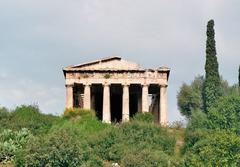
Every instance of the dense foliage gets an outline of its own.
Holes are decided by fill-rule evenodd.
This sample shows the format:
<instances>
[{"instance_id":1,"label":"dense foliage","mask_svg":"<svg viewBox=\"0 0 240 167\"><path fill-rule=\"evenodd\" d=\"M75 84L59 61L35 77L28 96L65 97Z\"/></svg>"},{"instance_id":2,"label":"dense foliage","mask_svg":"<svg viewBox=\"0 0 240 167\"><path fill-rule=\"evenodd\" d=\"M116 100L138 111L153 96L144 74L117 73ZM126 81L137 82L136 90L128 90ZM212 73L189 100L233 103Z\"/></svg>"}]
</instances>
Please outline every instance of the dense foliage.
<instances>
[{"instance_id":1,"label":"dense foliage","mask_svg":"<svg viewBox=\"0 0 240 167\"><path fill-rule=\"evenodd\" d=\"M5 127L12 128L12 130L2 130L0 143L1 157L1 163L15 163L16 166L69 166L87 166L91 167L108 166L112 166L112 164L129 167L138 165L139 166L179 166L181 161L180 155L176 153L176 139L172 130L170 133L168 128L160 126L154 123L153 117L151 113L137 114L132 118L131 122L119 124L117 123L112 125L103 123L95 117L93 111L74 109L65 111L63 117L54 117L50 115L45 115L40 113L37 107L33 106L21 106L10 112L6 109L2 109L0 115L0 119L4 121ZM24 121L13 125L9 125L13 119ZM17 125L29 127L31 130L17 128ZM46 120L52 120L51 124L46 127ZM33 122L37 123L33 127ZM38 129L48 129L43 131ZM39 117L33 115L36 113ZM34 130L35 127L39 130Z\"/></svg>"},{"instance_id":2,"label":"dense foliage","mask_svg":"<svg viewBox=\"0 0 240 167\"><path fill-rule=\"evenodd\" d=\"M209 119L208 128L213 129L222 129L229 130L236 133L240 135L240 96L225 96L218 100L218 101L214 106L209 109L208 118Z\"/></svg>"},{"instance_id":3,"label":"dense foliage","mask_svg":"<svg viewBox=\"0 0 240 167\"><path fill-rule=\"evenodd\" d=\"M180 113L190 119L193 113L200 110L201 111L203 111L203 89L204 77L199 75L200 76L195 77L193 81L189 85L185 83L183 83L177 95L177 102ZM221 84L220 86L223 94L222 95L222 96L235 95L239 95L238 91L238 87L236 84L232 86L229 86L228 82L221 77Z\"/></svg>"},{"instance_id":4,"label":"dense foliage","mask_svg":"<svg viewBox=\"0 0 240 167\"><path fill-rule=\"evenodd\" d=\"M204 89L203 94L204 110L207 111L208 111L209 107L211 107L215 102L221 94L220 79L220 77L218 69L218 64L216 54L216 49L214 35L215 37L214 26L214 21L212 20L210 20L207 25L207 35L206 50L206 54L205 73L205 79L203 89Z\"/></svg>"},{"instance_id":5,"label":"dense foliage","mask_svg":"<svg viewBox=\"0 0 240 167\"><path fill-rule=\"evenodd\" d=\"M175 138L169 135L166 128L162 128L159 126L150 121L151 116L148 114L138 114L131 123L117 124L113 126L98 121L90 112L88 115L86 110L81 113L81 110L79 113L80 117L77 119L67 119L63 118L59 123L52 127L49 134L45 136L35 138L33 142L29 143L25 149L17 156L16 165L19 166L94 166L109 166L113 163L117 163L123 166L131 166L136 163L142 166L168 166L166 165L171 164L176 167L179 162L174 158L175 152ZM132 155L137 155L136 157Z\"/></svg>"},{"instance_id":6,"label":"dense foliage","mask_svg":"<svg viewBox=\"0 0 240 167\"><path fill-rule=\"evenodd\" d=\"M184 166L194 166L198 167L207 166L236 166L234 167L240 166L240 136L232 132L221 130L223 131L212 131L207 133L202 139L197 142L187 151Z\"/></svg>"},{"instance_id":7,"label":"dense foliage","mask_svg":"<svg viewBox=\"0 0 240 167\"><path fill-rule=\"evenodd\" d=\"M191 166L195 163L195 166L240 166L240 153L239 155L240 147L240 122L239 124L240 118L240 97L237 95L233 95L227 96L221 98L210 108L208 114L201 111L194 113L189 123L186 131L185 142L182 152L186 157L184 166Z\"/></svg>"},{"instance_id":8,"label":"dense foliage","mask_svg":"<svg viewBox=\"0 0 240 167\"><path fill-rule=\"evenodd\" d=\"M32 136L29 130L28 130L24 128L18 131L13 131L8 129L4 130L0 133L0 164L4 164L13 162L14 158L18 151L22 149L25 144L30 140Z\"/></svg>"},{"instance_id":9,"label":"dense foliage","mask_svg":"<svg viewBox=\"0 0 240 167\"><path fill-rule=\"evenodd\" d=\"M33 105L23 105L22 106L18 106L15 110L11 111L11 112L6 109L1 109L0 112L0 126L2 129L6 129L19 130L23 128L28 128L31 132L36 133L44 133L53 125L56 120L57 122L58 117L51 115L42 114L37 106Z\"/></svg>"},{"instance_id":10,"label":"dense foliage","mask_svg":"<svg viewBox=\"0 0 240 167\"><path fill-rule=\"evenodd\" d=\"M181 86L180 90L177 95L178 107L182 115L186 116L189 119L194 111L203 109L202 93L202 89L204 80L203 76L196 76L194 80L190 85L188 85L185 83Z\"/></svg>"}]
</instances>

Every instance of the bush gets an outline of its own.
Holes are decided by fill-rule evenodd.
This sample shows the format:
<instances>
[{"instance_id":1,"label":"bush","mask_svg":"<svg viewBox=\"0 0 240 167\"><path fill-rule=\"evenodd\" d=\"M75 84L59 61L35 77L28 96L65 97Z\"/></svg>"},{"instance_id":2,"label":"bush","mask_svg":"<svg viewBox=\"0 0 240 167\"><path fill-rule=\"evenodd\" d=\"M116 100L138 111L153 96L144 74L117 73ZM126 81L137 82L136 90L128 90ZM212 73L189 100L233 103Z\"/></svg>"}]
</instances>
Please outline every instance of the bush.
<instances>
[{"instance_id":1,"label":"bush","mask_svg":"<svg viewBox=\"0 0 240 167\"><path fill-rule=\"evenodd\" d=\"M186 158L184 164L184 166L234 166L240 166L240 137L234 133L225 131L221 131L208 133L202 140L200 140L192 147L187 151Z\"/></svg>"},{"instance_id":2,"label":"bush","mask_svg":"<svg viewBox=\"0 0 240 167\"><path fill-rule=\"evenodd\" d=\"M187 131L191 131L197 129L207 129L209 122L209 121L206 114L204 113L202 112L204 111L199 110L195 110L197 111L193 112L192 116L188 123L187 130Z\"/></svg>"},{"instance_id":3,"label":"bush","mask_svg":"<svg viewBox=\"0 0 240 167\"><path fill-rule=\"evenodd\" d=\"M203 139L204 139L208 132L207 130L200 129L196 129L192 131L188 130L187 131L185 134L184 143L183 147L181 149L182 154L184 154L190 149L199 141Z\"/></svg>"},{"instance_id":4,"label":"bush","mask_svg":"<svg viewBox=\"0 0 240 167\"><path fill-rule=\"evenodd\" d=\"M89 117L93 117L95 116L95 112L92 110L85 109L75 108L69 108L65 109L63 116L64 117L69 119L71 118L73 118L86 117L84 118Z\"/></svg>"},{"instance_id":5,"label":"bush","mask_svg":"<svg viewBox=\"0 0 240 167\"><path fill-rule=\"evenodd\" d=\"M213 107L209 109L208 117L209 121L208 126L209 129L224 129L233 131L239 134L240 134L240 96L227 96L222 98L213 106Z\"/></svg>"},{"instance_id":6,"label":"bush","mask_svg":"<svg viewBox=\"0 0 240 167\"><path fill-rule=\"evenodd\" d=\"M74 131L67 131L65 129L56 131L42 138L42 137L37 138L26 147L26 149L19 153L16 159L16 166L45 166L74 167L83 165L87 166L91 166L93 164L100 166L102 166L102 162L96 157L92 155L87 145L81 143L81 139L77 138L79 137L74 134Z\"/></svg>"},{"instance_id":7,"label":"bush","mask_svg":"<svg viewBox=\"0 0 240 167\"><path fill-rule=\"evenodd\" d=\"M119 132L117 128L112 128L101 132L99 134L91 136L88 142L94 153L98 156L104 160L116 162L120 162L118 161L122 158L123 152L123 147L119 147L121 144L122 140L121 140Z\"/></svg>"},{"instance_id":8,"label":"bush","mask_svg":"<svg viewBox=\"0 0 240 167\"><path fill-rule=\"evenodd\" d=\"M162 151L150 150L142 150L140 151L128 154L125 154L121 162L121 166L126 167L137 167L135 166L144 167L167 167L171 166L173 167L178 166L178 163L174 160L173 160L167 155L163 152Z\"/></svg>"},{"instance_id":9,"label":"bush","mask_svg":"<svg viewBox=\"0 0 240 167\"><path fill-rule=\"evenodd\" d=\"M49 114L49 115L42 114L37 106L30 105L26 106L27 105L21 105L23 106L16 107L16 109L12 112L11 112L9 117L9 121L7 124L7 128L15 130L19 130L23 128L26 128L33 132L34 134L41 133L39 132L45 133L58 119L58 117Z\"/></svg>"},{"instance_id":10,"label":"bush","mask_svg":"<svg viewBox=\"0 0 240 167\"><path fill-rule=\"evenodd\" d=\"M132 155L130 154L136 155L134 154L143 150L148 150L153 152L157 150L161 151L167 155L173 155L175 146L175 139L169 135L165 129L155 124L150 124L145 122L141 122L137 121L138 122L132 122L116 125L112 127L100 132L97 134L90 137L88 141L90 146L95 154L101 158L105 161L115 162L119 163L123 162L123 158L127 155ZM151 166L151 163L148 164ZM125 164L125 159L124 162Z\"/></svg>"},{"instance_id":11,"label":"bush","mask_svg":"<svg viewBox=\"0 0 240 167\"><path fill-rule=\"evenodd\" d=\"M0 131L1 131L7 128L10 122L9 120L10 118L10 114L7 108L2 107L1 109L0 107Z\"/></svg>"},{"instance_id":12,"label":"bush","mask_svg":"<svg viewBox=\"0 0 240 167\"><path fill-rule=\"evenodd\" d=\"M163 128L158 125L141 122L133 122L131 123L127 123L120 125L120 132L123 136L123 141L127 141L125 142L130 145L128 146L135 145L140 149L138 150L145 148L155 149L156 148L163 151L168 154L173 154L174 152L175 143L176 143L175 139L169 135L166 128Z\"/></svg>"},{"instance_id":13,"label":"bush","mask_svg":"<svg viewBox=\"0 0 240 167\"><path fill-rule=\"evenodd\" d=\"M154 122L154 118L152 113L146 112L144 113L136 113L133 118L132 120L135 121L145 122L152 123Z\"/></svg>"},{"instance_id":14,"label":"bush","mask_svg":"<svg viewBox=\"0 0 240 167\"><path fill-rule=\"evenodd\" d=\"M5 130L1 133L0 134L0 163L3 164L14 162L13 161L17 152L23 148L23 147L28 141L32 136L29 130L25 129L23 129L19 131Z\"/></svg>"}]
</instances>

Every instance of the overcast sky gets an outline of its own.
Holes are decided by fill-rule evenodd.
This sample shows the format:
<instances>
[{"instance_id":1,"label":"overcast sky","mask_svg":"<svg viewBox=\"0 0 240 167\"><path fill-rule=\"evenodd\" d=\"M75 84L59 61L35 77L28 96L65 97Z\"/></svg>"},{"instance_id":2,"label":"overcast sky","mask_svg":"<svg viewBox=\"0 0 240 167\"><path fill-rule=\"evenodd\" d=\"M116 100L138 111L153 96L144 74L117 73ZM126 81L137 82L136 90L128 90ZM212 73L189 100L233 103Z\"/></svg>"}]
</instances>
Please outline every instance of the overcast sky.
<instances>
[{"instance_id":1,"label":"overcast sky","mask_svg":"<svg viewBox=\"0 0 240 167\"><path fill-rule=\"evenodd\" d=\"M168 89L169 121L181 120L182 118L177 108L176 95L183 81L189 83L198 74L204 74L206 30L206 24L209 19L215 19L215 27L217 51L221 75L232 84L237 82L238 68L240 61L240 0L234 0L171 0L52 0L0 0L0 105L13 108L21 104L38 104L42 112L47 113L62 114L65 104L65 88L62 67L81 63L113 55L118 55L125 59L136 62L144 68L156 68L160 66L168 66L171 70Z\"/></svg>"}]
</instances>

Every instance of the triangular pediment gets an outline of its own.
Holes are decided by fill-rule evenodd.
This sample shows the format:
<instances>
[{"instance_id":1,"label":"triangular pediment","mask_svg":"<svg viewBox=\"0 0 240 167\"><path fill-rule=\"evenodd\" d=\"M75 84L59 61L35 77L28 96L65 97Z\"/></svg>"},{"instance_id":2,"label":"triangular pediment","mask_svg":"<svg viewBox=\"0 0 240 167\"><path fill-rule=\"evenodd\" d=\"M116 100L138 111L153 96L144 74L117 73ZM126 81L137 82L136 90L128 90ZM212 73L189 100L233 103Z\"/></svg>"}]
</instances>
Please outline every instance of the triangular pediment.
<instances>
[{"instance_id":1,"label":"triangular pediment","mask_svg":"<svg viewBox=\"0 0 240 167\"><path fill-rule=\"evenodd\" d=\"M120 57L118 57L114 56L116 57L111 57L98 60L81 64L76 65L67 67L66 66L65 70L139 70L139 65L135 63L124 60Z\"/></svg>"}]
</instances>

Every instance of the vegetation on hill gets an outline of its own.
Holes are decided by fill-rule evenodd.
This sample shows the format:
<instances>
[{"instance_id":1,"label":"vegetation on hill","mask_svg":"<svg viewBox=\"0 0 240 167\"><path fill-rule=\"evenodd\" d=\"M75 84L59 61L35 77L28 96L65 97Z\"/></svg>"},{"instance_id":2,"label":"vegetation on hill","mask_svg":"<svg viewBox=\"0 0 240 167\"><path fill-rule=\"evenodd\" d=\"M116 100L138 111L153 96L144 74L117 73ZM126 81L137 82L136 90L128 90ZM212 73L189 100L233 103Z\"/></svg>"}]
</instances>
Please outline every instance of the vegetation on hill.
<instances>
[{"instance_id":1,"label":"vegetation on hill","mask_svg":"<svg viewBox=\"0 0 240 167\"><path fill-rule=\"evenodd\" d=\"M240 99L239 86L236 84L232 86L228 86L228 82L219 77L214 36L214 23L212 20L208 22L207 31L206 65L205 66L206 73L205 78L201 77L196 77L191 85L183 84L177 96L178 102L178 106L182 114L188 118L188 123L185 134L184 145L181 150L183 157L183 162L182 166L227 166L240 166Z\"/></svg>"},{"instance_id":2,"label":"vegetation on hill","mask_svg":"<svg viewBox=\"0 0 240 167\"><path fill-rule=\"evenodd\" d=\"M13 151L6 149L1 152L9 155L10 159L1 159L1 163L13 163L17 166L92 166L110 166L114 163L124 166L179 166L182 161L179 153L179 149L176 149L176 141L180 137L175 137L175 133L183 130L179 127L175 129L173 128L162 127L154 123L152 115L148 113L144 114L137 114L129 123L113 124L112 125L103 123L96 118L93 111L75 109L66 111L63 117L54 118L54 123L48 126L39 123L39 118L27 116L25 112L29 111L30 115L35 106L24 106L24 110L19 110L18 106L15 111L11 112L3 111L7 117L17 111L19 116L25 121L25 126L31 128L32 121L40 124L42 130L35 131L35 129L25 130L27 129L20 130L15 127L18 125L7 127L12 130L3 130L2 135L5 139L0 141L0 145L10 141L5 138L10 139L17 148ZM5 131L15 134L26 132L19 143L17 137L9 138ZM52 118L53 116L39 113L44 119L40 119L45 123L46 117ZM0 122L0 123L9 124L11 122ZM181 139L183 134L181 131Z\"/></svg>"}]
</instances>

